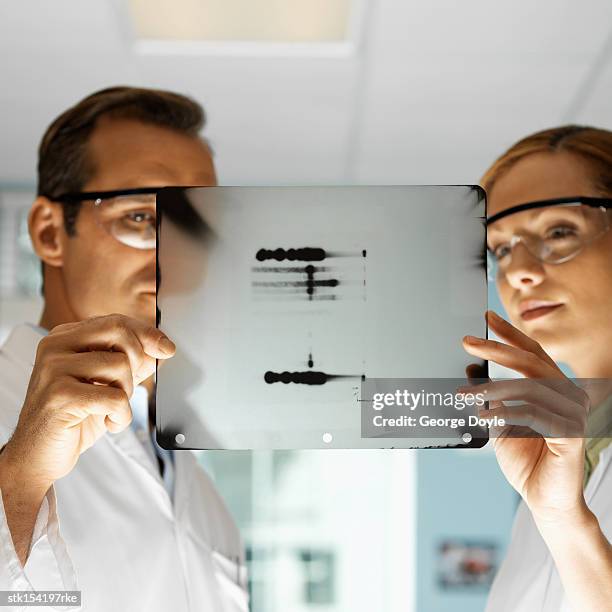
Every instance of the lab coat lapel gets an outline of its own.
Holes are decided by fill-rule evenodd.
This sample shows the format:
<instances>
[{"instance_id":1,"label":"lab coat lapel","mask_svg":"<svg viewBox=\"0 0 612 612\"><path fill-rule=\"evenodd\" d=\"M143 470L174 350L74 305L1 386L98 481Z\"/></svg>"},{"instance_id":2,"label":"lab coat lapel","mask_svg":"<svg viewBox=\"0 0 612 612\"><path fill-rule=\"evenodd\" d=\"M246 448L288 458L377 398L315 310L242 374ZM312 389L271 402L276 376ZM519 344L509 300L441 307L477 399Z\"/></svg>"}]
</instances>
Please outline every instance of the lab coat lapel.
<instances>
[{"instance_id":1,"label":"lab coat lapel","mask_svg":"<svg viewBox=\"0 0 612 612\"><path fill-rule=\"evenodd\" d=\"M14 327L0 349L2 354L4 371L2 373L4 379L10 381L10 385L5 385L2 390L4 398L4 404L0 413L0 424L4 432L12 432L16 427L20 411L23 404L25 391L27 389L34 362L38 344L44 335L33 326L26 324Z\"/></svg>"},{"instance_id":2,"label":"lab coat lapel","mask_svg":"<svg viewBox=\"0 0 612 612\"><path fill-rule=\"evenodd\" d=\"M116 434L107 433L106 436L116 450L135 462L140 466L163 488L163 482L158 470L132 429L128 427L124 430Z\"/></svg>"},{"instance_id":3,"label":"lab coat lapel","mask_svg":"<svg viewBox=\"0 0 612 612\"><path fill-rule=\"evenodd\" d=\"M45 335L37 327L29 324L22 324L12 329L2 348L2 350L10 361L15 362L23 367L26 366L31 370L34 365L38 344Z\"/></svg>"}]
</instances>

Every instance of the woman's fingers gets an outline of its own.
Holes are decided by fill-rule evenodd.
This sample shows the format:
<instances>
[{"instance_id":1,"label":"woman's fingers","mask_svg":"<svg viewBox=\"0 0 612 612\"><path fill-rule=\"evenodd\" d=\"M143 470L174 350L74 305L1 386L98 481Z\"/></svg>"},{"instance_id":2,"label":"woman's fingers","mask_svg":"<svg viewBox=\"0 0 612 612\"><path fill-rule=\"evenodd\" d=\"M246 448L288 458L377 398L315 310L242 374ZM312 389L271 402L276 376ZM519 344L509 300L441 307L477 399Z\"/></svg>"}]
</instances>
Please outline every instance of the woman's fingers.
<instances>
[{"instance_id":1,"label":"woman's fingers","mask_svg":"<svg viewBox=\"0 0 612 612\"><path fill-rule=\"evenodd\" d=\"M483 382L483 370L474 363L465 368L469 384L458 388L457 393L482 393L488 403L489 409L479 411L479 416L490 419L495 415L505 423L501 425L499 420L491 421L489 436L494 439L506 437L579 437L584 435L589 404L589 400L587 394L565 377L542 381L524 378ZM519 406L509 404L518 401L522 402ZM510 351L517 347L508 347Z\"/></svg>"},{"instance_id":2,"label":"woman's fingers","mask_svg":"<svg viewBox=\"0 0 612 612\"><path fill-rule=\"evenodd\" d=\"M478 338L473 336L464 336L463 345L466 351L476 357L488 360L521 373L530 378L565 378L562 372L528 350L499 342L494 340Z\"/></svg>"},{"instance_id":3,"label":"woman's fingers","mask_svg":"<svg viewBox=\"0 0 612 612\"><path fill-rule=\"evenodd\" d=\"M469 353L477 357L488 360L523 374L526 378L538 379L540 383L580 403L588 402L588 398L583 390L578 387L571 381L556 367L551 366L548 360L544 360L534 353L524 349L493 340L478 338L471 336L465 336L463 340L464 349Z\"/></svg>"},{"instance_id":4,"label":"woman's fingers","mask_svg":"<svg viewBox=\"0 0 612 612\"><path fill-rule=\"evenodd\" d=\"M568 439L584 436L589 405L589 399L586 393L565 376L552 359L537 342L491 311L487 311L486 316L489 326L502 341L466 336L463 340L465 350L473 356L497 363L522 374L525 378L499 381L492 381L476 384L475 375L478 369L467 367L466 372L470 385L457 389L461 393L481 393L489 403L489 409L479 410L479 417L491 420L490 437L522 437L536 435L549 439ZM508 405L518 401L521 405Z\"/></svg>"},{"instance_id":5,"label":"woman's fingers","mask_svg":"<svg viewBox=\"0 0 612 612\"><path fill-rule=\"evenodd\" d=\"M469 385L457 388L457 393L472 393L475 395L491 388L491 386L496 384L487 376L485 376L485 367L476 363L470 363L465 369L465 374ZM503 404L499 401L494 401L494 398L485 397L485 401L489 401L489 407L502 406Z\"/></svg>"},{"instance_id":6,"label":"woman's fingers","mask_svg":"<svg viewBox=\"0 0 612 612\"><path fill-rule=\"evenodd\" d=\"M463 346L467 352L477 357L491 361L520 373L530 379L537 379L540 383L579 404L589 409L589 398L586 392L575 384L568 378L555 365L551 367L548 357L545 361L536 354L525 349L488 339L477 338L472 336L466 336L463 340Z\"/></svg>"},{"instance_id":7,"label":"woman's fingers","mask_svg":"<svg viewBox=\"0 0 612 612\"><path fill-rule=\"evenodd\" d=\"M544 350L539 343L528 336L515 327L492 310L487 310L485 317L489 328L502 340L513 346L526 350L536 355L541 359L551 365L555 370L559 370L558 366L550 356Z\"/></svg>"},{"instance_id":8,"label":"woman's fingers","mask_svg":"<svg viewBox=\"0 0 612 612\"><path fill-rule=\"evenodd\" d=\"M458 389L459 392L468 393L483 393L486 400L513 401L521 401L532 404L542 410L548 410L565 418L585 422L588 411L585 393L579 388L575 387L574 397L550 388L545 382L541 384L538 380L522 378L520 379L500 380ZM561 381L554 380L558 387Z\"/></svg>"},{"instance_id":9,"label":"woman's fingers","mask_svg":"<svg viewBox=\"0 0 612 612\"><path fill-rule=\"evenodd\" d=\"M584 429L577 422L549 411L542 410L537 406L529 404L524 404L519 406L503 406L492 409L479 411L479 418L490 419L497 418L498 424L502 421L504 426L511 425L527 427L546 438L576 438L584 435Z\"/></svg>"}]
</instances>

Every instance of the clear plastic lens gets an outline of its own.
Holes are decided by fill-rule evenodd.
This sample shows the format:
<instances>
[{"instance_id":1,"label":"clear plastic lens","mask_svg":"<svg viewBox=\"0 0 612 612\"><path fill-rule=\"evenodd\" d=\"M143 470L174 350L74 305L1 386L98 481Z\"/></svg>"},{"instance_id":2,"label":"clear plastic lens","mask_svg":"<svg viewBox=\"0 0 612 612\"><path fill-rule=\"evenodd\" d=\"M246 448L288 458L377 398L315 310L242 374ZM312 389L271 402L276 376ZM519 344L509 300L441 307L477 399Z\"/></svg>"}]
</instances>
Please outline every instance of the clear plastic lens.
<instances>
[{"instance_id":1,"label":"clear plastic lens","mask_svg":"<svg viewBox=\"0 0 612 612\"><path fill-rule=\"evenodd\" d=\"M113 236L122 243L135 248L144 249L155 248L156 242L156 219L149 211L133 211L122 215L114 220L110 225L110 231Z\"/></svg>"},{"instance_id":2,"label":"clear plastic lens","mask_svg":"<svg viewBox=\"0 0 612 612\"><path fill-rule=\"evenodd\" d=\"M554 206L520 212L509 216L490 226L489 247L493 252L491 256L498 269L502 271L510 265L513 251L519 242L528 250L530 254L544 263L563 263L578 254L581 250L608 230L609 226L609 216L605 209L596 208L577 204L567 206Z\"/></svg>"},{"instance_id":3,"label":"clear plastic lens","mask_svg":"<svg viewBox=\"0 0 612 612\"><path fill-rule=\"evenodd\" d=\"M498 265L496 257L489 251L487 249L487 278L489 282L495 282L497 277Z\"/></svg>"},{"instance_id":4,"label":"clear plastic lens","mask_svg":"<svg viewBox=\"0 0 612 612\"><path fill-rule=\"evenodd\" d=\"M124 245L141 250L156 248L156 221L155 194L145 194L143 195L134 195L120 196L106 200L96 200L95 205L99 223L116 239Z\"/></svg>"}]
</instances>

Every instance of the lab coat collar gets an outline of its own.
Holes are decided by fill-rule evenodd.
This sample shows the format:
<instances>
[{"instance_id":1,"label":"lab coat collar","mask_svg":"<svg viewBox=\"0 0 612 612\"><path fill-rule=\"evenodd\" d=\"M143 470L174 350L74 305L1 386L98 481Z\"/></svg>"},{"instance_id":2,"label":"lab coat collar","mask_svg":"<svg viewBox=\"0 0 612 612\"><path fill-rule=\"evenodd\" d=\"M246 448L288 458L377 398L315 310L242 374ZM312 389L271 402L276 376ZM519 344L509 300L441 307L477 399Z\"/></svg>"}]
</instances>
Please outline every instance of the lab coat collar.
<instances>
[{"instance_id":1,"label":"lab coat collar","mask_svg":"<svg viewBox=\"0 0 612 612\"><path fill-rule=\"evenodd\" d=\"M587 503L591 502L597 490L598 490L606 472L611 469L612 457L612 444L601 451L598 464L588 480L584 493L585 499Z\"/></svg>"},{"instance_id":2,"label":"lab coat collar","mask_svg":"<svg viewBox=\"0 0 612 612\"><path fill-rule=\"evenodd\" d=\"M32 368L34 364L38 345L40 341L48 332L40 326L28 323L24 323L13 328L9 334L2 348L2 350L8 358L21 364Z\"/></svg>"}]
</instances>

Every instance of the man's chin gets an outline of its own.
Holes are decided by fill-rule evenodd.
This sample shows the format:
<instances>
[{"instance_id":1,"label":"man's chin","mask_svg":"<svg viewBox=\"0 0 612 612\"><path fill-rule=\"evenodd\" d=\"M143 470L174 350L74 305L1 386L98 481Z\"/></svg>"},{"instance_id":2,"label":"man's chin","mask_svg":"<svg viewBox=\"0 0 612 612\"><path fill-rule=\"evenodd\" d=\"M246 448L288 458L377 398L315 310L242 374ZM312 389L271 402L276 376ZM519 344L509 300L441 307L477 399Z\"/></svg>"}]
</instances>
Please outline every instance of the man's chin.
<instances>
[{"instance_id":1,"label":"man's chin","mask_svg":"<svg viewBox=\"0 0 612 612\"><path fill-rule=\"evenodd\" d=\"M139 293L131 309L130 313L126 312L126 314L152 326L156 326L156 295L153 293Z\"/></svg>"}]
</instances>

